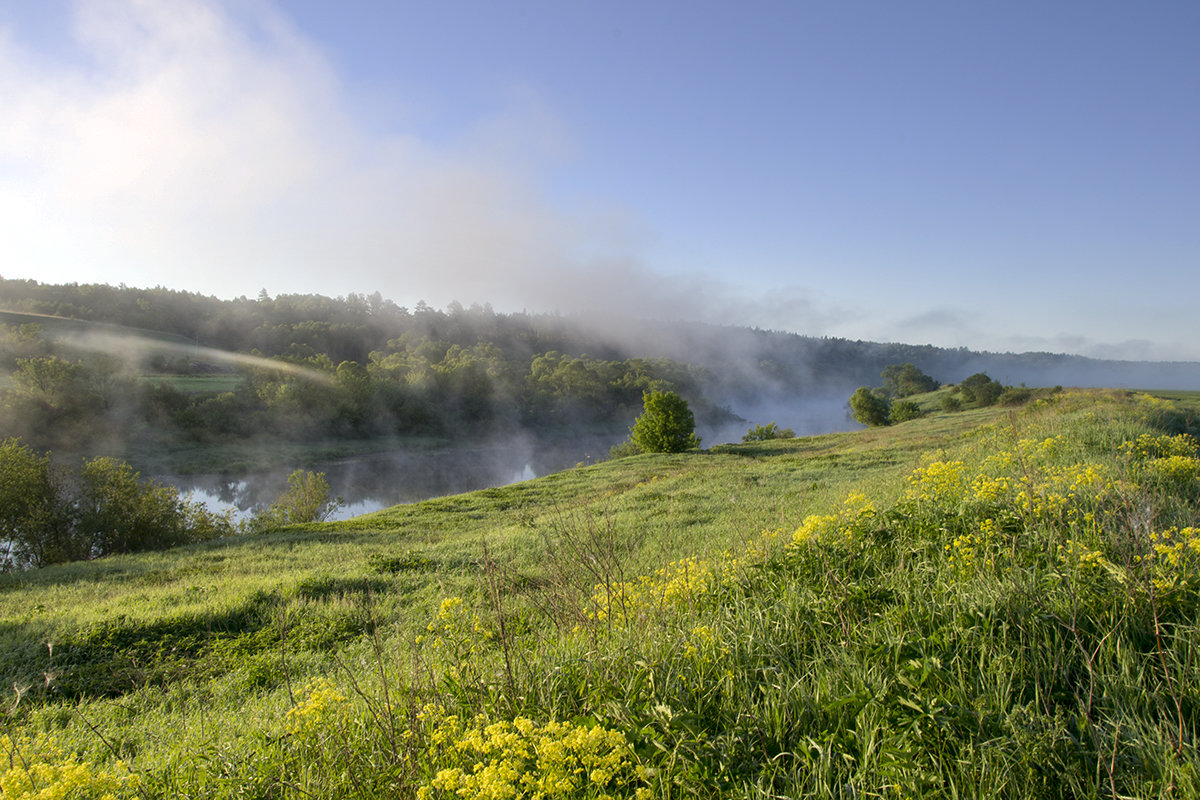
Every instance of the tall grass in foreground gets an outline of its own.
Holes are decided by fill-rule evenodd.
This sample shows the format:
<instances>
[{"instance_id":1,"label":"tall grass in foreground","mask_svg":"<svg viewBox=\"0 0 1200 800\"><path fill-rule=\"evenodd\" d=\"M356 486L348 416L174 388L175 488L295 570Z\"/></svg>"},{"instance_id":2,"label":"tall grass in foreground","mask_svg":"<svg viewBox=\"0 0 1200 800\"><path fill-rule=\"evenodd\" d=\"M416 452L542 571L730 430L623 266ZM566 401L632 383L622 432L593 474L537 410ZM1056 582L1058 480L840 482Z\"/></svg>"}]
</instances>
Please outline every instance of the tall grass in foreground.
<instances>
[{"instance_id":1,"label":"tall grass in foreground","mask_svg":"<svg viewBox=\"0 0 1200 800\"><path fill-rule=\"evenodd\" d=\"M32 797L72 781L65 796L538 798L561 797L1054 797L1198 797L1200 788L1196 738L1200 712L1200 454L1192 419L1154 398L1072 394L1036 404L960 436L907 471L898 492L871 484L837 499L835 506L781 530L769 520L726 553L684 553L655 570L636 572L627 561L637 533L569 514L544 530L545 569L484 550L474 586L445 596L429 618L381 621L368 603L349 603L345 613L357 635L323 666L289 663L286 635L271 659L285 686L221 712L223 683L190 676L111 701L65 702L7 714L0 782L4 797ZM223 720L220 736L204 734L206 715ZM158 752L146 752L154 726L160 726Z\"/></svg>"}]
</instances>

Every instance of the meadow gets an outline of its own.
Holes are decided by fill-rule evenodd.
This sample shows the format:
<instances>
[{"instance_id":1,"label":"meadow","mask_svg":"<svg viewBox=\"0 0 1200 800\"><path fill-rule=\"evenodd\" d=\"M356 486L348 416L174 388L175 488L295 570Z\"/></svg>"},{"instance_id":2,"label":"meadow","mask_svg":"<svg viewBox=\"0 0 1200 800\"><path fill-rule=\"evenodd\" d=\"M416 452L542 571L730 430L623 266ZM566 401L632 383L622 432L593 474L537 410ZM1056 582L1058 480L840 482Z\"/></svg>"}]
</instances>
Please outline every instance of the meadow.
<instances>
[{"instance_id":1,"label":"meadow","mask_svg":"<svg viewBox=\"0 0 1200 800\"><path fill-rule=\"evenodd\" d=\"M0 576L0 675L12 689L2 706L0 786L2 797L336 798L765 797L1200 797L1200 629L1200 451L1196 396L1064 391L1017 408L938 413L886 428L610 460L510 486L401 506L343 522L300 526L180 548Z\"/></svg>"}]
</instances>

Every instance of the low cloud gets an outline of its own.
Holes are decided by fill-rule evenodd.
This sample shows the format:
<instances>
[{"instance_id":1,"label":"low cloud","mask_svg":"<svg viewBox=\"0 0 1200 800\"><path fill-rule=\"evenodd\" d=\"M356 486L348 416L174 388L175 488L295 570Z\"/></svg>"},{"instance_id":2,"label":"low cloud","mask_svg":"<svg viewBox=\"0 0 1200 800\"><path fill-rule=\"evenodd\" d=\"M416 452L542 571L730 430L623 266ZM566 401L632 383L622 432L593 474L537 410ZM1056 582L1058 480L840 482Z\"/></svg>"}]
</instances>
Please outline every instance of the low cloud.
<instances>
[{"instance_id":1,"label":"low cloud","mask_svg":"<svg viewBox=\"0 0 1200 800\"><path fill-rule=\"evenodd\" d=\"M539 190L539 180L571 155L568 130L528 87L512 87L490 112L442 142L400 129L380 134L355 120L337 73L318 48L268 5L228 6L203 0L157 3L140 0L83 0L76 5L73 57L51 62L22 47L16 31L0 36L0 84L6 98L6 124L0 132L0 163L7 177L0 187L0 211L12 224L0 247L8 277L171 286L225 296L271 292L367 293L378 290L400 302L489 302L504 310L522 309L820 327L825 316L795 291L763 303L724 283L698 275L660 275L638 258L639 222L625 209L591 201L573 212L551 207Z\"/></svg>"},{"instance_id":2,"label":"low cloud","mask_svg":"<svg viewBox=\"0 0 1200 800\"><path fill-rule=\"evenodd\" d=\"M550 198L543 189L578 156L570 128L531 86L509 85L472 121L437 139L399 121L391 130L361 118L347 98L375 90L347 86L324 52L266 0L247 3L217 0L76 0L69 47L40 48L23 42L21 30L0 30L0 95L6 99L0 135L0 216L6 223L0 254L5 277L179 288L222 296L311 291L331 296L379 291L400 303L491 303L498 309L740 324L812 334L992 349L1067 351L1107 357L1168 357L1195 352L1192 342L1155 345L1133 340L1103 343L1063 336L1022 336L1006 318L941 308L897 320L849 286L838 300L812 292L801 273L793 286L765 288L693 273L664 273L642 259L648 226L631 209L604 198ZM388 106L404 110L408 99L388 97Z\"/></svg>"}]
</instances>

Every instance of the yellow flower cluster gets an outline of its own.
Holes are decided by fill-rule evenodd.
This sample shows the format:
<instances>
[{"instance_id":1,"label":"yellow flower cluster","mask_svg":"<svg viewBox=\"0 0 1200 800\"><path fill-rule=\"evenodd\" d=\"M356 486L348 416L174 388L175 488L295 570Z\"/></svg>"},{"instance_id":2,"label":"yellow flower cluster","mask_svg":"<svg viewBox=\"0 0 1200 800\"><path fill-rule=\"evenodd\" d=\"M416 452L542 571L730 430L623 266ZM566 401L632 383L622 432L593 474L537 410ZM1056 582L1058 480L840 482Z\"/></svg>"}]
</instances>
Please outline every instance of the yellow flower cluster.
<instances>
[{"instance_id":1,"label":"yellow flower cluster","mask_svg":"<svg viewBox=\"0 0 1200 800\"><path fill-rule=\"evenodd\" d=\"M1185 487L1193 484L1200 480L1200 458L1180 455L1171 455L1163 457L1155 458L1147 462L1146 469L1150 476L1159 482L1179 487Z\"/></svg>"},{"instance_id":2,"label":"yellow flower cluster","mask_svg":"<svg viewBox=\"0 0 1200 800\"><path fill-rule=\"evenodd\" d=\"M426 626L426 634L418 635L414 642L419 645L428 638L432 637L431 646L436 649L444 647L448 642L456 646L461 646L469 640L473 643L471 649L473 653L478 651L478 641L491 639L491 633L487 630L478 614L470 612L465 607L463 599L457 595L442 599L435 620Z\"/></svg>"},{"instance_id":3,"label":"yellow flower cluster","mask_svg":"<svg viewBox=\"0 0 1200 800\"><path fill-rule=\"evenodd\" d=\"M309 682L306 688L307 697L295 706L287 711L286 716L288 732L294 735L312 732L322 727L339 709L346 700L345 696L338 692L326 678L318 678Z\"/></svg>"},{"instance_id":4,"label":"yellow flower cluster","mask_svg":"<svg viewBox=\"0 0 1200 800\"><path fill-rule=\"evenodd\" d=\"M837 513L826 515L808 515L793 534L790 546L795 547L816 543L831 544L835 541L853 541L857 535L864 534L877 513L876 507L870 499L861 493L852 493L844 499L842 508Z\"/></svg>"},{"instance_id":5,"label":"yellow flower cluster","mask_svg":"<svg viewBox=\"0 0 1200 800\"><path fill-rule=\"evenodd\" d=\"M1134 396L1137 403L1142 406L1151 409L1168 409L1172 408L1172 403L1166 399L1153 396L1146 393L1139 393Z\"/></svg>"},{"instance_id":6,"label":"yellow flower cluster","mask_svg":"<svg viewBox=\"0 0 1200 800\"><path fill-rule=\"evenodd\" d=\"M1194 457L1200 454L1200 443L1193 437L1187 434L1179 434L1174 436L1143 434L1136 439L1124 442L1120 448L1121 452L1141 459L1158 458L1173 456Z\"/></svg>"},{"instance_id":7,"label":"yellow flower cluster","mask_svg":"<svg viewBox=\"0 0 1200 800\"><path fill-rule=\"evenodd\" d=\"M1172 527L1166 530L1150 534L1151 546L1150 552L1143 561L1151 567L1154 584L1159 590L1165 590L1184 582L1189 582L1200 569L1200 528L1186 527L1181 529Z\"/></svg>"},{"instance_id":8,"label":"yellow flower cluster","mask_svg":"<svg viewBox=\"0 0 1200 800\"><path fill-rule=\"evenodd\" d=\"M945 545L945 550L950 554L948 560L960 577L965 577L974 573L979 566L991 566L995 563L991 557L981 557L981 551L986 553L999 533L995 519L987 518L980 523L977 530L957 536L952 543Z\"/></svg>"},{"instance_id":9,"label":"yellow flower cluster","mask_svg":"<svg viewBox=\"0 0 1200 800\"><path fill-rule=\"evenodd\" d=\"M1065 545L1058 545L1058 556L1060 561L1067 565L1076 569L1082 574L1086 575L1095 574L1110 567L1110 563L1101 551L1093 549L1085 543L1072 539L1067 539Z\"/></svg>"},{"instance_id":10,"label":"yellow flower cluster","mask_svg":"<svg viewBox=\"0 0 1200 800\"><path fill-rule=\"evenodd\" d=\"M961 501L967 487L965 462L960 461L936 461L923 468L916 469L909 478L908 497L919 501L929 501L943 506L954 505Z\"/></svg>"},{"instance_id":11,"label":"yellow flower cluster","mask_svg":"<svg viewBox=\"0 0 1200 800\"><path fill-rule=\"evenodd\" d=\"M452 796L480 800L507 800L580 797L612 798L615 791L627 796L631 789L636 800L649 800L649 789L639 785L643 776L631 747L619 731L555 721L540 723L520 716L510 721L489 722L482 714L466 725L457 715L446 715L444 707L429 705L417 717L427 729L436 772L432 780L417 790L417 798L423 800Z\"/></svg>"},{"instance_id":12,"label":"yellow flower cluster","mask_svg":"<svg viewBox=\"0 0 1200 800\"><path fill-rule=\"evenodd\" d=\"M75 755L64 751L53 738L43 733L32 739L24 735L13 738L8 735L0 735L0 751L8 755L9 769L0 773L0 796L6 800L114 800L135 796L139 783L138 777L130 772L124 763L118 761L110 772L78 760Z\"/></svg>"},{"instance_id":13,"label":"yellow flower cluster","mask_svg":"<svg viewBox=\"0 0 1200 800\"><path fill-rule=\"evenodd\" d=\"M1046 521L1090 525L1094 522L1096 505L1106 498L1116 487L1103 465L1084 463L1078 463L1063 467L1045 466L1036 473L1022 479L1023 488L1013 498L1016 505L1027 516Z\"/></svg>"},{"instance_id":14,"label":"yellow flower cluster","mask_svg":"<svg viewBox=\"0 0 1200 800\"><path fill-rule=\"evenodd\" d=\"M684 656L689 659L704 663L712 663L714 657L718 655L725 655L729 654L729 648L720 641L717 635L709 625L700 625L692 628L684 648Z\"/></svg>"},{"instance_id":15,"label":"yellow flower cluster","mask_svg":"<svg viewBox=\"0 0 1200 800\"><path fill-rule=\"evenodd\" d=\"M737 564L728 560L719 566L708 560L702 560L693 557L675 561L649 575L644 575L633 581L622 582L611 586L598 585L592 590L591 607L585 613L596 622L607 621L623 625L668 610L682 610L694 604L696 598L707 593L724 579L730 577Z\"/></svg>"},{"instance_id":16,"label":"yellow flower cluster","mask_svg":"<svg viewBox=\"0 0 1200 800\"><path fill-rule=\"evenodd\" d=\"M984 503L994 503L1007 497L1010 493L1013 482L1008 476L998 476L978 475L972 481L970 487L973 498Z\"/></svg>"}]
</instances>

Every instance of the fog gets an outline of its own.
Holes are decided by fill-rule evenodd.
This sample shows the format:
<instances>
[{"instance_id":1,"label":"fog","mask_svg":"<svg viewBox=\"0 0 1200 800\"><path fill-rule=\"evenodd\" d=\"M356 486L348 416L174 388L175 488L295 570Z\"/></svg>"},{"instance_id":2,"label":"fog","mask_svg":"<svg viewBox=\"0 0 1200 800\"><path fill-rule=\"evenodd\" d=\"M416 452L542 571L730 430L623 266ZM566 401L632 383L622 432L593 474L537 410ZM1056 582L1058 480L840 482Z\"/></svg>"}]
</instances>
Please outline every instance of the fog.
<instances>
[{"instance_id":1,"label":"fog","mask_svg":"<svg viewBox=\"0 0 1200 800\"><path fill-rule=\"evenodd\" d=\"M391 451L338 460L303 464L303 468L324 474L331 487L331 494L340 497L344 503L329 519L345 519L400 504L519 482L602 459L618 437L587 437L555 444L535 441L528 437L514 437L499 441L443 447L438 449L418 448ZM159 482L173 485L217 511L232 510L239 519L267 506L285 491L288 476L299 464L235 474L152 475Z\"/></svg>"},{"instance_id":2,"label":"fog","mask_svg":"<svg viewBox=\"0 0 1200 800\"><path fill-rule=\"evenodd\" d=\"M1148 297L1128 266L1106 278L1124 281L1103 305L1076 300L1092 283L1035 275L1037 260L981 269L987 254L965 252L958 272L924 282L911 280L922 252L903 252L865 264L854 241L810 247L801 239L786 253L758 250L759 229L741 230L718 261L705 252L706 230L669 233L637 203L636 184L627 198L575 183L611 155L611 143L591 141L537 81L502 81L490 100L431 125L405 91L428 80L413 74L403 88L356 85L320 39L321 30L301 30L282 4L180 0L171 4L78 0L68 3L52 47L40 47L18 26L0 31L0 83L6 100L0 159L13 166L0 186L0 208L8 224L0 248L5 267L47 280L170 285L230 298L268 290L338 294L380 291L402 303L490 302L498 309L760 326L782 331L979 347L1147 357L1196 357L1196 343L1179 322L1182 292L1157 289ZM743 193L728 191L703 202L706 217L778 216ZM666 193L679 180L648 165L649 188ZM983 289L971 275L1009 275L1020 268L1028 279L992 280ZM371 116L363 92L386 105L393 114ZM809 186L793 199L803 207L820 206ZM788 222L787 231L816 227L802 216ZM855 233L867 212L851 203ZM1164 287L1195 280L1182 274ZM1084 372L1068 382L1093 383ZM1103 244L1077 243L1082 252ZM915 239L942 232L918 230Z\"/></svg>"}]
</instances>

